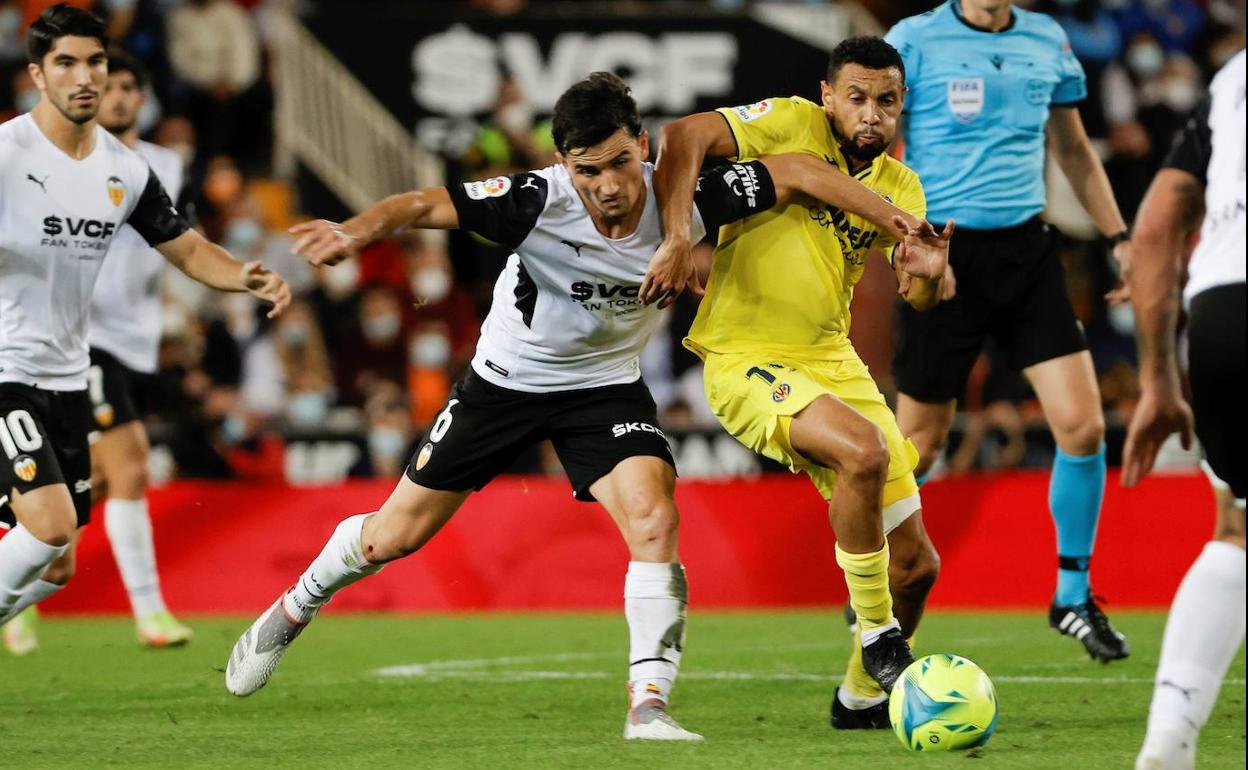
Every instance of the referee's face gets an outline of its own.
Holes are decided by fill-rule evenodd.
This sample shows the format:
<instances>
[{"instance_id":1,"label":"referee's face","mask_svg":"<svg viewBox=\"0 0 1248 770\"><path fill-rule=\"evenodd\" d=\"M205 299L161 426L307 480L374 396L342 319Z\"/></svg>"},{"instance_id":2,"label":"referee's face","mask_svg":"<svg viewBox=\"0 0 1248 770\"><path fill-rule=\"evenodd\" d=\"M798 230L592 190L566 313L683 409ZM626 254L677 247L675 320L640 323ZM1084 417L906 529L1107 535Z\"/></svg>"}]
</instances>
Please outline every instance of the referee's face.
<instances>
[{"instance_id":1,"label":"referee's face","mask_svg":"<svg viewBox=\"0 0 1248 770\"><path fill-rule=\"evenodd\" d=\"M847 158L852 161L868 162L884 152L895 137L904 99L905 88L901 73L896 67L874 69L848 62L836 74L836 83L821 82L822 103L835 136Z\"/></svg>"},{"instance_id":2,"label":"referee's face","mask_svg":"<svg viewBox=\"0 0 1248 770\"><path fill-rule=\"evenodd\" d=\"M75 124L83 124L96 117L107 78L107 56L98 38L67 35L57 39L40 64L30 66L30 74L36 85L64 117Z\"/></svg>"}]
</instances>

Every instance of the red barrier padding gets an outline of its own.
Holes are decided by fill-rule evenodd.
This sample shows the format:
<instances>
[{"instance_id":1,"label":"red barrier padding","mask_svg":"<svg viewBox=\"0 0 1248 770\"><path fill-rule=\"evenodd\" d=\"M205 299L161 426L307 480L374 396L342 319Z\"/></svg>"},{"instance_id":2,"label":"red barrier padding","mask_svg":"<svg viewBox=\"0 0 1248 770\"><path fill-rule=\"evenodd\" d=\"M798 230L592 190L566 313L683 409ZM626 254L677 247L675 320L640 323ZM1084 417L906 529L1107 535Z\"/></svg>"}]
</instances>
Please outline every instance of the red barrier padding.
<instances>
[{"instance_id":1,"label":"red barrier padding","mask_svg":"<svg viewBox=\"0 0 1248 770\"><path fill-rule=\"evenodd\" d=\"M598 505L575 502L565 481L546 478L503 477L470 499L457 516L423 551L344 591L329 610L427 611L619 608L628 554L614 526ZM151 501L164 592L170 607L180 612L249 613L260 611L295 580L344 516L377 508L393 488L391 481L363 481L318 488L187 481L152 492ZM846 591L835 562L825 505L805 478L776 474L749 481L678 483L677 501L682 513L681 553L688 570L692 606L702 608L832 605L844 601ZM1046 607L1053 589L1056 564L1053 529L1047 509L1047 473L1016 473L935 481L923 487L926 524L943 557L942 572L931 599L933 606L979 608ZM1214 503L1207 481L1200 475L1151 478L1134 491L1109 483L1093 570L1094 586L1115 606L1164 607L1212 530ZM126 612L128 606L97 509L95 523L83 534L77 575L70 586L45 604L52 612Z\"/></svg>"}]
</instances>

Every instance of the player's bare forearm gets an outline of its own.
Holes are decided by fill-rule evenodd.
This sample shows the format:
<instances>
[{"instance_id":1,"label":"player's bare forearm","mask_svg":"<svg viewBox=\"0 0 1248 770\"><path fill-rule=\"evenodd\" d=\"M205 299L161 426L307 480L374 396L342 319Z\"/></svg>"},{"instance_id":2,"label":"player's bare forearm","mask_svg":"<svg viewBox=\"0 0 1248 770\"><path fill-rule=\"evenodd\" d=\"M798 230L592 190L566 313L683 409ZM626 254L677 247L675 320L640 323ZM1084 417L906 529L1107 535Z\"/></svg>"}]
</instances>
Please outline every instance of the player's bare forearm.
<instances>
[{"instance_id":1,"label":"player's bare forearm","mask_svg":"<svg viewBox=\"0 0 1248 770\"><path fill-rule=\"evenodd\" d=\"M705 157L731 157L737 153L736 143L723 117L713 112L692 115L669 123L660 131L660 152L654 176L654 187L658 199L666 238L687 239L690 228L695 187Z\"/></svg>"},{"instance_id":2,"label":"player's bare forearm","mask_svg":"<svg viewBox=\"0 0 1248 770\"><path fill-rule=\"evenodd\" d=\"M1078 199L1091 216L1100 233L1107 237L1117 235L1127 229L1102 163L1091 145L1077 110L1071 107L1053 109L1048 126L1048 139L1059 166L1072 187Z\"/></svg>"},{"instance_id":3,"label":"player's bare forearm","mask_svg":"<svg viewBox=\"0 0 1248 770\"><path fill-rule=\"evenodd\" d=\"M326 220L314 220L294 226L289 231L297 237L291 251L302 256L313 266L331 266L358 253L359 249L376 239L393 235L409 228L438 229L453 229L459 227L458 214L447 188L431 188L390 196L356 216L340 224Z\"/></svg>"},{"instance_id":4,"label":"player's bare forearm","mask_svg":"<svg viewBox=\"0 0 1248 770\"><path fill-rule=\"evenodd\" d=\"M1132 302L1135 313L1142 386L1178 387L1178 371L1175 341L1179 302L1180 275L1188 237L1201 215L1203 191L1198 179L1184 171L1167 167L1157 174L1140 207L1132 240L1132 268L1129 278Z\"/></svg>"},{"instance_id":5,"label":"player's bare forearm","mask_svg":"<svg viewBox=\"0 0 1248 770\"><path fill-rule=\"evenodd\" d=\"M155 248L173 265L188 276L212 288L228 291L246 291L241 270L244 264L233 258L223 247L209 241L194 230L188 230L181 235Z\"/></svg>"},{"instance_id":6,"label":"player's bare forearm","mask_svg":"<svg viewBox=\"0 0 1248 770\"><path fill-rule=\"evenodd\" d=\"M894 219L900 217L910 228L918 228L919 220L909 213L892 204L853 177L815 156L800 154L785 154L766 157L761 160L767 168L776 189L777 199L783 201L795 192L803 193L839 209L862 217L876 225L883 231L891 234L894 240L900 240L908 233L898 227Z\"/></svg>"},{"instance_id":7,"label":"player's bare forearm","mask_svg":"<svg viewBox=\"0 0 1248 770\"><path fill-rule=\"evenodd\" d=\"M345 221L342 226L344 230L359 240L360 245L413 228L428 229L453 229L458 227L458 215L446 188L438 187L407 192L389 196L358 215Z\"/></svg>"},{"instance_id":8,"label":"player's bare forearm","mask_svg":"<svg viewBox=\"0 0 1248 770\"><path fill-rule=\"evenodd\" d=\"M686 289L700 295L701 290L694 263L689 238L695 189L701 165L707 155L735 155L736 143L722 116L715 113L700 113L670 123L662 129L660 140L660 154L653 180L665 235L664 240L651 260L639 290L639 297L646 305L658 301L660 309L668 306Z\"/></svg>"}]
</instances>

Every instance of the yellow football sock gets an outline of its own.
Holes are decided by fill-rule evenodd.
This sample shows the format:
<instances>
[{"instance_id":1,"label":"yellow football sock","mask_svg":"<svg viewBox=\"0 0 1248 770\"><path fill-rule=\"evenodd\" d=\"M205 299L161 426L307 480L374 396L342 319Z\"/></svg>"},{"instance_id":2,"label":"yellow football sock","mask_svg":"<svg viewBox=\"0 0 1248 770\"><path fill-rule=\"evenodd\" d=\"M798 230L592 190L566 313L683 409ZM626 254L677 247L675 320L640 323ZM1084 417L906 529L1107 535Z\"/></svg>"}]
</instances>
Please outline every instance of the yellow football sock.
<instances>
[{"instance_id":1,"label":"yellow football sock","mask_svg":"<svg viewBox=\"0 0 1248 770\"><path fill-rule=\"evenodd\" d=\"M843 572L848 589L850 603L857 616L858 626L863 633L895 623L888 580L889 548L886 540L884 546L878 552L863 554L852 554L842 550L838 544L835 549L836 559Z\"/></svg>"}]
</instances>

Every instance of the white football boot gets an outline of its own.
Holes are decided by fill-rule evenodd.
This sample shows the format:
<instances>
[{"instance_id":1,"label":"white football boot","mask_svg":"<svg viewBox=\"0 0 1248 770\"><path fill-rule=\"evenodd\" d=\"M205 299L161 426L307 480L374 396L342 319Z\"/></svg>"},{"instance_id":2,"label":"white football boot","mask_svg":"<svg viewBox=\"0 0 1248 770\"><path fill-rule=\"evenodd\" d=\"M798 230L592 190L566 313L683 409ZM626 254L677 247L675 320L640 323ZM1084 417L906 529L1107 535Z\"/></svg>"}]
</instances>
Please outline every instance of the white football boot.
<instances>
[{"instance_id":1,"label":"white football boot","mask_svg":"<svg viewBox=\"0 0 1248 770\"><path fill-rule=\"evenodd\" d=\"M295 621L288 616L280 598L246 630L233 647L226 668L226 686L231 693L240 697L248 696L265 685L290 645L308 624Z\"/></svg>"},{"instance_id":2,"label":"white football boot","mask_svg":"<svg viewBox=\"0 0 1248 770\"><path fill-rule=\"evenodd\" d=\"M624 730L623 737L627 740L656 740L700 742L704 740L703 736L684 729L667 713L665 705L661 700L653 699L644 702L629 711Z\"/></svg>"}]
</instances>

